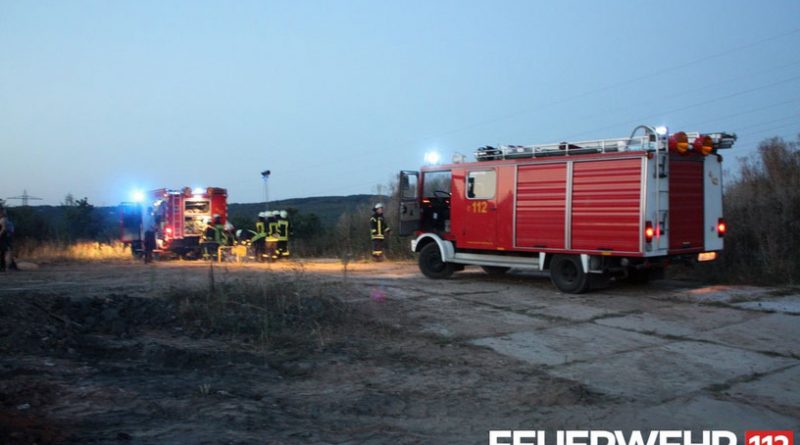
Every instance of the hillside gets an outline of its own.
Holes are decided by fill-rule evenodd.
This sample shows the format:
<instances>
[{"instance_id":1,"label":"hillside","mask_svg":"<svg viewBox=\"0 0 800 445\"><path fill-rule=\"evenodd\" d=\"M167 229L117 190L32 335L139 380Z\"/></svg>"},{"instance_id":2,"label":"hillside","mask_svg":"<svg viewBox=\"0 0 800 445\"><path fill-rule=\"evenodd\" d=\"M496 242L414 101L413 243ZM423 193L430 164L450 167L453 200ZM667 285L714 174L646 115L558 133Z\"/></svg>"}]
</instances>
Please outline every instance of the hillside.
<instances>
[{"instance_id":1,"label":"hillside","mask_svg":"<svg viewBox=\"0 0 800 445\"><path fill-rule=\"evenodd\" d=\"M69 207L44 205L45 206L9 207L10 214L16 225L18 238L26 238L67 240L87 237L101 239L115 239L119 233L119 210L117 206L94 207L83 217L78 209ZM386 202L388 198L371 195L350 195L286 199L270 202L269 210L297 210L298 216L315 214L319 219L319 224L323 230L333 228L343 213L353 211L362 206L369 206L378 201ZM255 221L256 215L265 209L264 203L230 203L229 208L229 218L246 226Z\"/></svg>"},{"instance_id":2,"label":"hillside","mask_svg":"<svg viewBox=\"0 0 800 445\"><path fill-rule=\"evenodd\" d=\"M370 206L375 202L381 201L385 202L388 198L361 194L363 195L335 196L300 198L272 201L269 205L269 210L282 210L295 209L301 214L316 214L325 228L335 226L341 214L352 211L361 206ZM246 218L253 218L267 207L263 203L230 203L228 208L231 219Z\"/></svg>"}]
</instances>

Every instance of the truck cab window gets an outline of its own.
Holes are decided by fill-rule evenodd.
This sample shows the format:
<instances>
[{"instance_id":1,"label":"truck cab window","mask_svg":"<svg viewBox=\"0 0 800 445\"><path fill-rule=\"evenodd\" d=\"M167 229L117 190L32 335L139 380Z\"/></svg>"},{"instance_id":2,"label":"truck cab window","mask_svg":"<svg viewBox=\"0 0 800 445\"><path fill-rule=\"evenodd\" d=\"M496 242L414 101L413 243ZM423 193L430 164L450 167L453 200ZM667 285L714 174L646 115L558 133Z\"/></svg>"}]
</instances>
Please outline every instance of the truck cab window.
<instances>
[{"instance_id":1,"label":"truck cab window","mask_svg":"<svg viewBox=\"0 0 800 445\"><path fill-rule=\"evenodd\" d=\"M467 185L466 190L467 198L472 199L490 199L494 198L496 189L496 172L493 170L486 170L482 171L472 171L467 174Z\"/></svg>"},{"instance_id":2,"label":"truck cab window","mask_svg":"<svg viewBox=\"0 0 800 445\"><path fill-rule=\"evenodd\" d=\"M444 171L440 171L424 172L423 197L428 198L448 198L451 190L451 171L448 170Z\"/></svg>"},{"instance_id":3,"label":"truck cab window","mask_svg":"<svg viewBox=\"0 0 800 445\"><path fill-rule=\"evenodd\" d=\"M407 175L409 176L403 175L401 181L402 179L400 186L401 198L406 199L412 199L417 198L418 185L417 182L417 176Z\"/></svg>"},{"instance_id":4,"label":"truck cab window","mask_svg":"<svg viewBox=\"0 0 800 445\"><path fill-rule=\"evenodd\" d=\"M452 174L450 170L434 171L424 172L423 180L423 190L421 214L421 229L432 231L439 233L450 232L450 220L451 182Z\"/></svg>"}]
</instances>

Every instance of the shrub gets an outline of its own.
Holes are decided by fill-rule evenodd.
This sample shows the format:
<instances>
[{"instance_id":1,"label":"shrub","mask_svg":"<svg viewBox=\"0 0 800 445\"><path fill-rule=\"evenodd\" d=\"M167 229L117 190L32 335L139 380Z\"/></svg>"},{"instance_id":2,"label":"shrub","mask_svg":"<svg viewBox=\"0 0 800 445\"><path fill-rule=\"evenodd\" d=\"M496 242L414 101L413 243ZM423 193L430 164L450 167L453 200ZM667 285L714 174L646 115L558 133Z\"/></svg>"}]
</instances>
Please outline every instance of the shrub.
<instances>
[{"instance_id":1,"label":"shrub","mask_svg":"<svg viewBox=\"0 0 800 445\"><path fill-rule=\"evenodd\" d=\"M800 282L800 263L798 255L800 251L800 235L797 228L800 223L800 141L787 142L780 138L771 138L760 143L756 155L741 160L740 172L733 182L727 185L724 200L725 217L728 224L724 251L720 260L710 268L712 277L723 281L774 284L795 284Z\"/></svg>"}]
</instances>

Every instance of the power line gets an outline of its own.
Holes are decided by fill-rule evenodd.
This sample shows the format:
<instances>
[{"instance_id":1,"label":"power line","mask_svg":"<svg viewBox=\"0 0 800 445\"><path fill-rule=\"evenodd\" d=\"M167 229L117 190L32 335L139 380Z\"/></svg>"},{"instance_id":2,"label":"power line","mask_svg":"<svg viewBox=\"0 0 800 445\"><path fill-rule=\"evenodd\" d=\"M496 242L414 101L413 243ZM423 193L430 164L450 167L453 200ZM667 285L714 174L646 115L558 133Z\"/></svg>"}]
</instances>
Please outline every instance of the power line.
<instances>
[{"instance_id":1,"label":"power line","mask_svg":"<svg viewBox=\"0 0 800 445\"><path fill-rule=\"evenodd\" d=\"M694 65L701 62L705 62L795 34L800 32L800 27L790 31L778 34L746 44L656 71L590 90L568 97L537 105L537 109L561 104L602 92L607 91ZM638 117L637 123L650 118L656 117L661 114L682 111L711 103L717 102L796 80L800 75L765 85L736 92L674 109L657 114ZM451 134L507 119L522 114L530 112L530 109L523 109L490 119L409 141L402 145L416 144L420 141ZM303 170L351 161L347 157L317 164L303 165ZM797 65L800 61L795 61L765 70L759 71L756 74L766 71L772 71ZM633 120L622 123L612 125L576 134L578 135L611 128L630 123ZM367 187L363 184L334 189L328 189L323 193L328 193L332 191L349 190L360 187ZM388 151L384 149L379 151L371 150L354 154L353 156L361 156L379 152L384 154ZM673 97L690 94L693 90L687 90L682 92L671 95ZM758 109L752 109L745 112L736 113L732 116L758 111ZM290 173L299 171L299 169L284 170ZM744 76L738 76L725 81L728 82ZM775 104L779 105L791 102L791 100ZM703 90L708 86L695 89L694 90ZM753 76L752 72L746 76ZM572 139L574 135L566 139ZM719 85L716 83L710 86Z\"/></svg>"},{"instance_id":2,"label":"power line","mask_svg":"<svg viewBox=\"0 0 800 445\"><path fill-rule=\"evenodd\" d=\"M358 189L365 189L377 185L375 182L360 182L357 184L351 184L343 187L329 188L323 191L317 192L309 192L307 196L319 196L327 194L335 194ZM745 133L744 135L740 135L740 142L736 145L742 145L741 140L746 137L749 138L759 134L764 134L783 128L789 127L793 125L800 127L799 123L791 122L786 124L776 126L765 129L755 133ZM788 119L796 118L796 116L789 116L789 117L776 120L767 121L757 124L758 126L762 125L775 123L784 121Z\"/></svg>"},{"instance_id":3,"label":"power line","mask_svg":"<svg viewBox=\"0 0 800 445\"><path fill-rule=\"evenodd\" d=\"M792 122L785 124L776 126L760 130L756 132L750 133L745 133L740 135L740 139L745 140L752 139L759 135L770 133L780 129L795 126L797 129L798 134L800 134L800 123L796 122Z\"/></svg>"},{"instance_id":4,"label":"power line","mask_svg":"<svg viewBox=\"0 0 800 445\"><path fill-rule=\"evenodd\" d=\"M28 190L23 190L23 191L22 195L13 197L7 197L6 200L21 200L21 205L26 207L29 205L29 201L32 200L42 200L42 198L37 197L29 195L27 191Z\"/></svg>"},{"instance_id":5,"label":"power line","mask_svg":"<svg viewBox=\"0 0 800 445\"><path fill-rule=\"evenodd\" d=\"M796 131L793 136L797 136L800 135L800 123L794 122L776 126L775 126L752 133L747 133L740 136L737 145L741 148L736 154L741 156L745 156L748 154L767 138L776 136L781 137L783 136L775 132L779 130L790 127L795 127ZM762 136L768 134L768 136Z\"/></svg>"},{"instance_id":6,"label":"power line","mask_svg":"<svg viewBox=\"0 0 800 445\"><path fill-rule=\"evenodd\" d=\"M775 103L774 103L757 108L752 108L739 112L715 117L715 118L703 121L693 123L691 125L698 126L703 126L709 123L727 119L773 108L778 106L787 104L792 103L796 103L800 104L800 97L799 97ZM690 126L688 125L677 125L677 127L685 127Z\"/></svg>"},{"instance_id":7,"label":"power line","mask_svg":"<svg viewBox=\"0 0 800 445\"><path fill-rule=\"evenodd\" d=\"M758 123L748 125L741 127L737 127L736 132L739 133L743 131L751 128L755 128L766 125L774 124L779 122L783 122L789 120L795 120L794 123L800 126L800 120L798 119L800 115L793 115L789 116L779 119L775 119Z\"/></svg>"},{"instance_id":8,"label":"power line","mask_svg":"<svg viewBox=\"0 0 800 445\"><path fill-rule=\"evenodd\" d=\"M536 110L546 107L557 105L623 86L643 80L692 66L760 45L772 41L784 38L800 32L800 28L796 28L789 31L773 35L756 41L741 45L716 53L691 60L683 63L601 87L582 92L572 96L537 105ZM529 108L517 111L443 132L437 133L405 142L402 146L414 144L418 142L459 132L496 122L533 111ZM304 165L303 170L349 161L349 159L339 159L318 164ZM373 150L354 153L353 156L361 156L373 153ZM298 169L286 170L290 173L301 171ZM784 66L791 66L797 62L793 62ZM380 151L385 153L385 149Z\"/></svg>"},{"instance_id":9,"label":"power line","mask_svg":"<svg viewBox=\"0 0 800 445\"><path fill-rule=\"evenodd\" d=\"M557 105L602 92L607 91L633 83L692 66L696 64L718 58L774 40L780 39L794 34L800 32L800 27L790 31L772 36L747 44L736 47L717 53L699 58L677 65L660 70L647 74L635 77L602 87L590 90L565 98L538 105L537 109ZM426 138L438 137L458 132L491 123L533 111L529 108L511 113L495 118L442 133L437 133Z\"/></svg>"},{"instance_id":10,"label":"power line","mask_svg":"<svg viewBox=\"0 0 800 445\"><path fill-rule=\"evenodd\" d=\"M705 92L711 87L715 87L736 80L743 78L747 78L766 72L771 72L796 65L800 65L800 60L789 63L769 68L753 73L749 73L724 80L725 81L708 84L695 88L674 93L665 94L661 96L666 98L673 99L683 96L693 94L699 91ZM609 116L611 112L623 110L627 111L631 107L618 107L614 109L605 109L600 113L596 113L578 117L580 119L590 119L602 116ZM652 107L652 104L659 104L664 99L659 99L642 104L642 107Z\"/></svg>"},{"instance_id":11,"label":"power line","mask_svg":"<svg viewBox=\"0 0 800 445\"><path fill-rule=\"evenodd\" d=\"M574 134L564 139L565 140L574 139L581 135L598 131L615 128L624 125L634 125L662 115L686 110L732 98L780 85L800 79L800 75L756 87L747 89L724 95L672 109L662 111L658 113L637 117L636 120L628 120Z\"/></svg>"}]
</instances>

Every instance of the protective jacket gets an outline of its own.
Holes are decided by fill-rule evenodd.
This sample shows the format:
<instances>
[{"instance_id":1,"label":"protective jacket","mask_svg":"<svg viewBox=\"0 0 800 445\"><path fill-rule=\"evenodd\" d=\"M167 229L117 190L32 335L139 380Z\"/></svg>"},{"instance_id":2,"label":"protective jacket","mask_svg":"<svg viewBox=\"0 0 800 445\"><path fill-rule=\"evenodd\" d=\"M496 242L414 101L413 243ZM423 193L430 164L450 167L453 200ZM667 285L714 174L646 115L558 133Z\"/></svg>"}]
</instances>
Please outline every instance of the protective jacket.
<instances>
[{"instance_id":1,"label":"protective jacket","mask_svg":"<svg viewBox=\"0 0 800 445\"><path fill-rule=\"evenodd\" d=\"M210 242L215 242L220 244L224 244L227 240L227 236L223 224L213 224L215 225L210 225L205 229L203 237L205 241Z\"/></svg>"},{"instance_id":2,"label":"protective jacket","mask_svg":"<svg viewBox=\"0 0 800 445\"><path fill-rule=\"evenodd\" d=\"M260 218L259 219L256 223L256 231L255 236L250 240L253 241L257 241L266 237L267 235L265 222Z\"/></svg>"},{"instance_id":3,"label":"protective jacket","mask_svg":"<svg viewBox=\"0 0 800 445\"><path fill-rule=\"evenodd\" d=\"M385 234L388 230L388 227L382 214L374 213L373 214L370 220L371 234L371 239L385 239Z\"/></svg>"},{"instance_id":4,"label":"protective jacket","mask_svg":"<svg viewBox=\"0 0 800 445\"><path fill-rule=\"evenodd\" d=\"M289 235L289 221L285 219L279 219L276 223L276 236L279 241L288 241Z\"/></svg>"},{"instance_id":5,"label":"protective jacket","mask_svg":"<svg viewBox=\"0 0 800 445\"><path fill-rule=\"evenodd\" d=\"M268 226L267 234L269 238L273 241L277 240L278 234L278 222L275 218L270 218L266 221L268 221Z\"/></svg>"}]
</instances>

